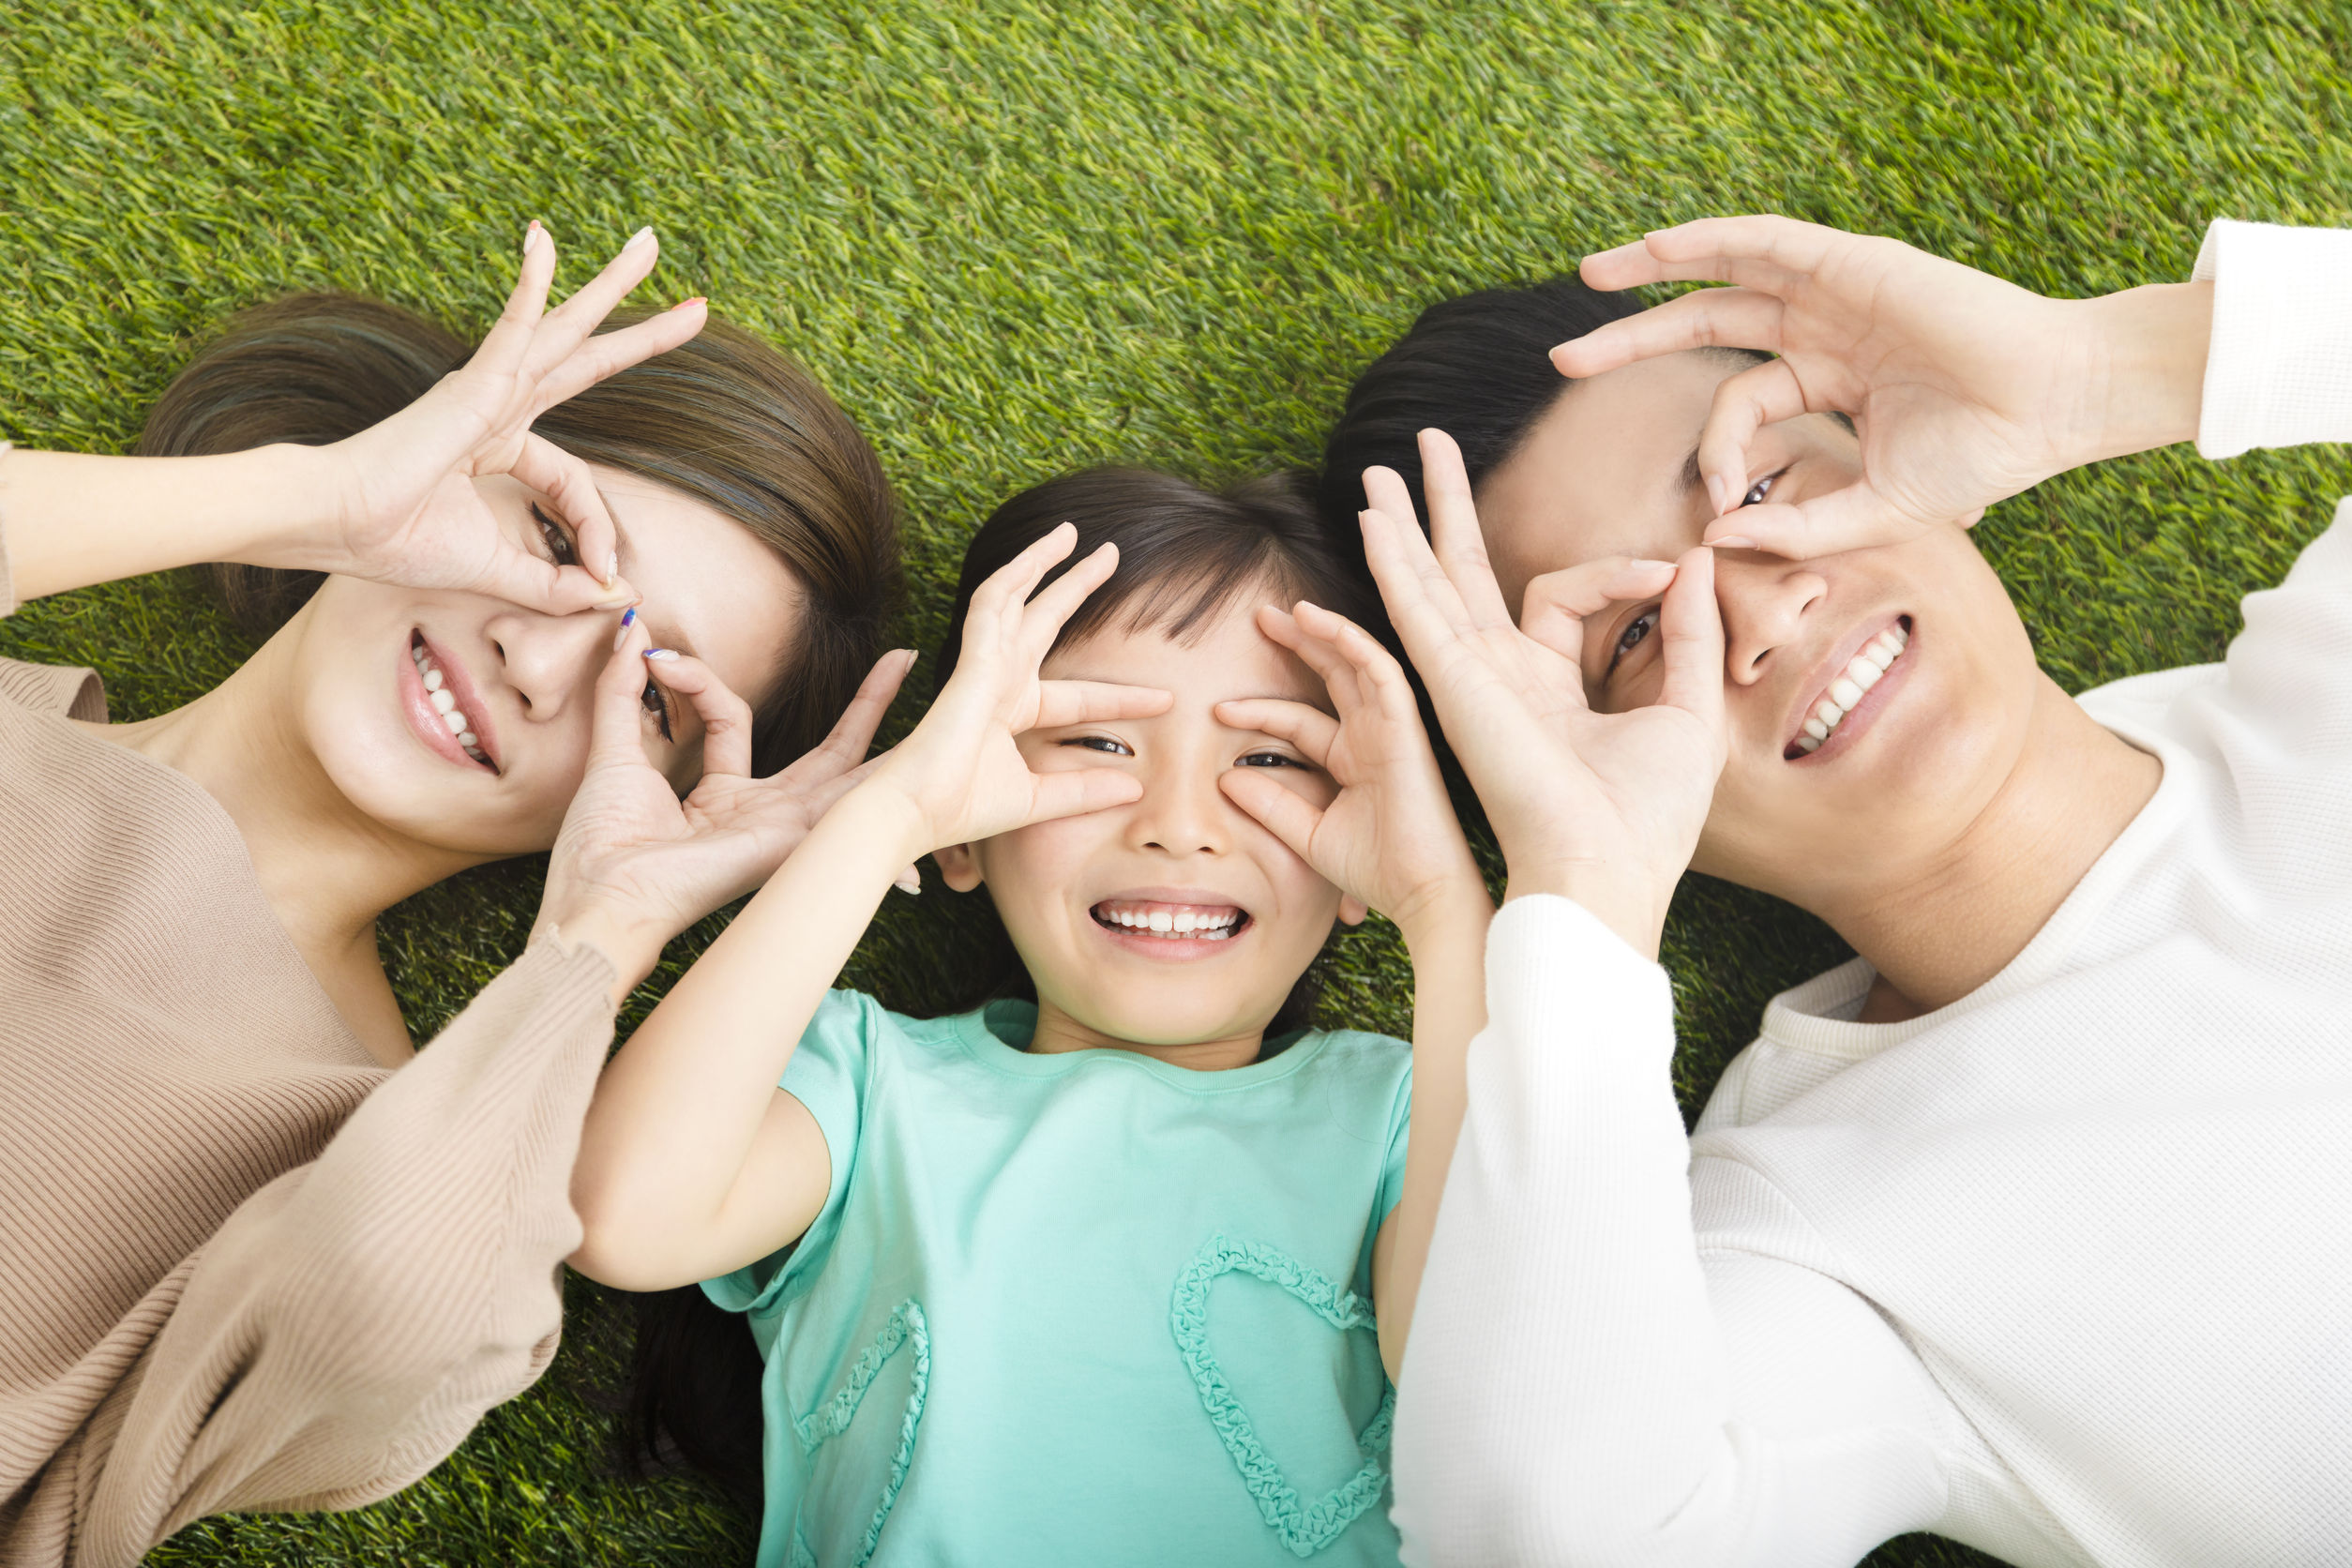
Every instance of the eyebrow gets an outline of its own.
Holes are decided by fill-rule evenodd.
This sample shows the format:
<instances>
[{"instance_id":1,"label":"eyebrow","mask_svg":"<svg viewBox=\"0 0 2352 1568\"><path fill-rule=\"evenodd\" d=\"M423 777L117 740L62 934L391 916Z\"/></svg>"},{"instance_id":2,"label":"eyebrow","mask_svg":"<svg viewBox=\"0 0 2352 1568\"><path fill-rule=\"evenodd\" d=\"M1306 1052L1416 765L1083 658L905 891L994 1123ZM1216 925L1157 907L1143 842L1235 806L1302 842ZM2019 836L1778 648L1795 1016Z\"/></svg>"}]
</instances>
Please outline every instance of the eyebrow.
<instances>
[{"instance_id":1,"label":"eyebrow","mask_svg":"<svg viewBox=\"0 0 2352 1568\"><path fill-rule=\"evenodd\" d=\"M615 537L615 552L620 562L621 575L634 582L633 568L637 555L613 497L599 486L595 488L613 523ZM688 657L699 657L692 641L676 623L667 622L671 641L665 645ZM650 620L650 615L641 618Z\"/></svg>"},{"instance_id":2,"label":"eyebrow","mask_svg":"<svg viewBox=\"0 0 2352 1568\"><path fill-rule=\"evenodd\" d=\"M1685 494L1704 490L1704 476L1700 467L1698 447L1695 445L1681 468L1680 477L1681 486Z\"/></svg>"}]
</instances>

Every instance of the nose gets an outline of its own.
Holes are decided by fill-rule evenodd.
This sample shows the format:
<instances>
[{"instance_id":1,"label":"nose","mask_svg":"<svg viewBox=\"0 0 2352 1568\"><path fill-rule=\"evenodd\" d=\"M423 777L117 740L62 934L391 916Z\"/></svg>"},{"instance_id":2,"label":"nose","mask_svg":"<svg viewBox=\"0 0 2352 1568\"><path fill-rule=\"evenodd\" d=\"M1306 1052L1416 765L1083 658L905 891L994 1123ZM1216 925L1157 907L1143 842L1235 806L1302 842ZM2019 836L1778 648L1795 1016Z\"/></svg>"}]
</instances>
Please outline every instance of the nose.
<instances>
[{"instance_id":1,"label":"nose","mask_svg":"<svg viewBox=\"0 0 2352 1568\"><path fill-rule=\"evenodd\" d=\"M1145 776L1145 793L1133 808L1129 822L1131 840L1138 848L1178 858L1221 854L1230 846L1229 813L1235 809L1216 786L1216 761L1205 757L1168 758Z\"/></svg>"},{"instance_id":2,"label":"nose","mask_svg":"<svg viewBox=\"0 0 2352 1568\"><path fill-rule=\"evenodd\" d=\"M484 627L499 661L498 675L518 694L528 719L534 722L550 722L578 704L584 712L592 701L596 680L611 650L614 616L590 611L554 617L515 608L492 616Z\"/></svg>"},{"instance_id":3,"label":"nose","mask_svg":"<svg viewBox=\"0 0 2352 1568\"><path fill-rule=\"evenodd\" d=\"M1772 654L1798 640L1804 616L1826 596L1827 580L1804 565L1751 551L1722 551L1716 557L1716 590L1726 635L1726 678L1735 685L1751 686L1763 678Z\"/></svg>"}]
</instances>

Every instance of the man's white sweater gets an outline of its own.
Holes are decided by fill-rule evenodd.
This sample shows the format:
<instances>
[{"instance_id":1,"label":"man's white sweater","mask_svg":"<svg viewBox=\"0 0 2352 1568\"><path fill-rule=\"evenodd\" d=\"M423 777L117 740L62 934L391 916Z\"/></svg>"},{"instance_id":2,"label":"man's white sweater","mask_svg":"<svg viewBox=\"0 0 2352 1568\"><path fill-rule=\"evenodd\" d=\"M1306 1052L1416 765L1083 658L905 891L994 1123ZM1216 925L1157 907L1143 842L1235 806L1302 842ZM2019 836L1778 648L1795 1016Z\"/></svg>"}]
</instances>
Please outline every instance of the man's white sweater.
<instances>
[{"instance_id":1,"label":"man's white sweater","mask_svg":"<svg viewBox=\"0 0 2352 1568\"><path fill-rule=\"evenodd\" d=\"M1873 975L1858 959L1778 998L1686 1139L1668 1082L1674 1035L1666 977L1572 902L1533 897L1505 906L1488 939L1489 1026L1470 1053L1470 1104L1420 1297L1396 1412L1395 1514L1411 1563L1845 1566L1891 1535L1928 1529L2026 1565L2352 1564L2352 498L2280 588L2252 595L2226 662L2119 681L2081 699L2094 717L2164 763L2157 793L2014 961L1969 997L1900 1025L1851 1022ZM2352 234L2217 223L2197 265L2218 290L2198 446L2210 458L2300 441L2352 439Z\"/></svg>"}]
</instances>

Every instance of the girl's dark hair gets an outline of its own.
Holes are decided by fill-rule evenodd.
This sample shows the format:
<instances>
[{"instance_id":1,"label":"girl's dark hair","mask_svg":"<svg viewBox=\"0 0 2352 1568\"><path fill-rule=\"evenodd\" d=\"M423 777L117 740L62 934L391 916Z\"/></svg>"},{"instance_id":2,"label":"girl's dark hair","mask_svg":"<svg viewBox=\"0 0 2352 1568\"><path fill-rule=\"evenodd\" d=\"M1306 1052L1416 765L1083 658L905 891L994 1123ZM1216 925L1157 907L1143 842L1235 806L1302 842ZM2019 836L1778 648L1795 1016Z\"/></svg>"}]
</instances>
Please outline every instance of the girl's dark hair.
<instances>
[{"instance_id":1,"label":"girl's dark hair","mask_svg":"<svg viewBox=\"0 0 2352 1568\"><path fill-rule=\"evenodd\" d=\"M897 505L875 453L852 422L801 367L750 333L716 321L689 342L597 384L541 415L535 430L580 459L657 481L728 516L775 551L803 588L801 613L782 680L755 712L754 763L768 773L819 743L876 658L900 588ZM155 456L236 451L277 442L324 445L395 415L467 358L468 344L440 325L392 305L347 294L294 295L240 314L169 386L150 415L137 450ZM623 1433L625 1462L639 1472L682 1458L755 1506L760 1493L760 1361L745 1322L689 1289L637 1298L639 1332ZM239 626L258 639L279 627L317 590L322 575L223 564L209 568Z\"/></svg>"},{"instance_id":2,"label":"girl's dark hair","mask_svg":"<svg viewBox=\"0 0 2352 1568\"><path fill-rule=\"evenodd\" d=\"M689 342L601 382L543 414L534 430L580 459L656 480L728 516L775 551L805 591L785 678L755 711L754 756L761 771L772 771L821 741L874 660L900 589L897 505L874 451L853 423L802 368L758 337L716 321ZM332 293L294 295L239 314L173 381L152 410L136 450L144 455L189 455L240 450L277 442L322 445L354 434L403 409L470 355L468 344L444 327L392 304ZM236 623L255 638L274 632L317 590L322 575L223 564L209 568ZM642 314L620 313L615 327Z\"/></svg>"},{"instance_id":3,"label":"girl's dark hair","mask_svg":"<svg viewBox=\"0 0 2352 1568\"><path fill-rule=\"evenodd\" d=\"M1040 589L1107 542L1119 546L1118 566L1063 625L1055 646L1073 644L1108 628L1128 633L1156 629L1179 643L1196 641L1223 611L1249 596L1286 606L1305 598L1370 628L1384 626L1380 605L1367 580L1339 554L1316 520L1308 476L1270 475L1216 491L1157 471L1107 467L1068 474L1031 488L1003 502L980 526L967 547L948 626L934 665L934 692L943 687L955 668L971 598L983 580L1066 520L1079 535L1070 556L1045 575ZM1034 1001L1033 985L1001 926L991 922L990 948L973 966L958 1009L1006 997ZM1322 978L1319 964L1303 974L1265 1032L1269 1043L1308 1027Z\"/></svg>"},{"instance_id":4,"label":"girl's dark hair","mask_svg":"<svg viewBox=\"0 0 2352 1568\"><path fill-rule=\"evenodd\" d=\"M1425 428L1442 429L1458 443L1473 487L1510 458L1538 420L1571 384L1549 363L1549 349L1644 308L1634 294L1595 292L1573 278L1558 278L1529 286L1489 289L1443 301L1424 310L1405 335L1357 377L1326 445L1317 501L1325 524L1356 562L1362 559L1357 516L1365 505L1361 475L1367 466L1385 465L1403 476L1425 529L1428 519L1416 436Z\"/></svg>"}]
</instances>

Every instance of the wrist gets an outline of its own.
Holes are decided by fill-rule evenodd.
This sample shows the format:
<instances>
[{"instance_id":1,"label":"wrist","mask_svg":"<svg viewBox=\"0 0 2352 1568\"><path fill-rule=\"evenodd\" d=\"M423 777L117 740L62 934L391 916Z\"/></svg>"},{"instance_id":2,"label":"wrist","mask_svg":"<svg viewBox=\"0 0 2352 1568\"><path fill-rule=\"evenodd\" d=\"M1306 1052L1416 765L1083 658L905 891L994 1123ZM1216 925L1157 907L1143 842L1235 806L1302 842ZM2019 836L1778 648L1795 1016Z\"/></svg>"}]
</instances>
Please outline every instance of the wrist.
<instances>
[{"instance_id":1,"label":"wrist","mask_svg":"<svg viewBox=\"0 0 2352 1568\"><path fill-rule=\"evenodd\" d=\"M2088 325L2099 376L2098 404L2083 438L2076 463L2094 461L2195 439L2211 331L2213 286L2209 282L2147 286L2073 304Z\"/></svg>"},{"instance_id":2,"label":"wrist","mask_svg":"<svg viewBox=\"0 0 2352 1568\"><path fill-rule=\"evenodd\" d=\"M1470 939L1483 942L1485 929L1494 913L1494 905L1483 881L1473 869L1437 886L1401 906L1392 917L1405 942L1409 956L1417 964Z\"/></svg>"},{"instance_id":3,"label":"wrist","mask_svg":"<svg viewBox=\"0 0 2352 1568\"><path fill-rule=\"evenodd\" d=\"M1643 957L1655 962L1660 949L1666 912L1674 883L1656 889L1650 879L1626 876L1607 865L1587 862L1512 866L1503 902L1533 895L1554 895L1579 904Z\"/></svg>"},{"instance_id":4,"label":"wrist","mask_svg":"<svg viewBox=\"0 0 2352 1568\"><path fill-rule=\"evenodd\" d=\"M811 833L848 838L874 849L877 862L888 862L887 879L896 877L901 868L940 848L929 816L908 791L900 787L891 770L881 770L833 804Z\"/></svg>"},{"instance_id":5,"label":"wrist","mask_svg":"<svg viewBox=\"0 0 2352 1568\"><path fill-rule=\"evenodd\" d=\"M280 443L236 455L246 466L236 478L240 503L234 533L211 558L271 568L328 571L346 569L339 529L345 504L340 492L342 478L332 449Z\"/></svg>"},{"instance_id":6,"label":"wrist","mask_svg":"<svg viewBox=\"0 0 2352 1568\"><path fill-rule=\"evenodd\" d=\"M655 924L632 915L611 904L588 900L559 911L544 907L532 933L532 942L550 936L567 947L593 946L613 966L616 978L611 1000L615 1009L652 972L671 934Z\"/></svg>"}]
</instances>

